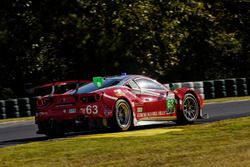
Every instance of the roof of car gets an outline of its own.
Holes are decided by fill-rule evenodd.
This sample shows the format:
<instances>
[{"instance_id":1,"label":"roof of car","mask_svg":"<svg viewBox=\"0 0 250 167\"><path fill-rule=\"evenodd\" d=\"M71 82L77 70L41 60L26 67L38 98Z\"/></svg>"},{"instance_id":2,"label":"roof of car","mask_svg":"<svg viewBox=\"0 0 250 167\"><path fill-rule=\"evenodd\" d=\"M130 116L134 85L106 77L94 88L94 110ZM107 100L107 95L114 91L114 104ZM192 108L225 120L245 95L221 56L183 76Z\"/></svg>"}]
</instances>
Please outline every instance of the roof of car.
<instances>
[{"instance_id":1,"label":"roof of car","mask_svg":"<svg viewBox=\"0 0 250 167\"><path fill-rule=\"evenodd\" d=\"M122 80L127 78L128 79L134 78L137 77L145 77L141 75L121 75L119 76L108 76L103 78L108 79L113 79Z\"/></svg>"},{"instance_id":2,"label":"roof of car","mask_svg":"<svg viewBox=\"0 0 250 167\"><path fill-rule=\"evenodd\" d=\"M149 78L142 75L122 75L120 76L112 76L104 77L105 79L120 80L120 82L116 85L123 85L124 84L129 80L137 78Z\"/></svg>"}]
</instances>

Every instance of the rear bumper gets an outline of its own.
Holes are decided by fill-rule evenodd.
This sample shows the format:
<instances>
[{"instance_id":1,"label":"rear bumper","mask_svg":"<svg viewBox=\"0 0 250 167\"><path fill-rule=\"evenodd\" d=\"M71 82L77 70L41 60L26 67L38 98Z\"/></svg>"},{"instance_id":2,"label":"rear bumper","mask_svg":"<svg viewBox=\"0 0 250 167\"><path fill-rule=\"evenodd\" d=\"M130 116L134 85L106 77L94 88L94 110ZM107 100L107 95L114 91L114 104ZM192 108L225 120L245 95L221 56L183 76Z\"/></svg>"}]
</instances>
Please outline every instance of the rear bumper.
<instances>
[{"instance_id":1,"label":"rear bumper","mask_svg":"<svg viewBox=\"0 0 250 167\"><path fill-rule=\"evenodd\" d=\"M35 117L36 123L42 122L50 120L62 121L65 120L65 121L70 120L75 120L79 118L80 117L89 118L87 119L104 118L108 118L112 117L112 108L107 106L100 102L96 103L93 103L79 106L53 107L49 107L45 109L43 109L37 110L36 116Z\"/></svg>"},{"instance_id":2,"label":"rear bumper","mask_svg":"<svg viewBox=\"0 0 250 167\"><path fill-rule=\"evenodd\" d=\"M64 132L76 131L85 130L89 128L89 123L88 119L83 118L81 119L79 118L78 120L74 119L64 120L58 121L60 120L55 120L51 119L45 120L41 122L37 122L38 128L37 134L47 134L49 130L54 128L55 126L59 126L63 131Z\"/></svg>"},{"instance_id":3,"label":"rear bumper","mask_svg":"<svg viewBox=\"0 0 250 167\"><path fill-rule=\"evenodd\" d=\"M73 114L65 113L55 113L51 114L53 113L46 111L40 111L42 112L37 112L35 118L35 122L38 123L43 122L47 122L51 120L54 120L59 122L64 121L75 120L82 117L88 118L88 116L83 115L85 114L77 113Z\"/></svg>"},{"instance_id":4,"label":"rear bumper","mask_svg":"<svg viewBox=\"0 0 250 167\"><path fill-rule=\"evenodd\" d=\"M108 128L107 121L107 119L99 118L94 118L78 117L74 119L54 119L52 118L41 121L36 123L38 126L38 131L35 133L40 134L48 134L51 130L56 132L57 127L59 127L61 132L65 133L70 132L74 132L98 129L104 129Z\"/></svg>"}]
</instances>

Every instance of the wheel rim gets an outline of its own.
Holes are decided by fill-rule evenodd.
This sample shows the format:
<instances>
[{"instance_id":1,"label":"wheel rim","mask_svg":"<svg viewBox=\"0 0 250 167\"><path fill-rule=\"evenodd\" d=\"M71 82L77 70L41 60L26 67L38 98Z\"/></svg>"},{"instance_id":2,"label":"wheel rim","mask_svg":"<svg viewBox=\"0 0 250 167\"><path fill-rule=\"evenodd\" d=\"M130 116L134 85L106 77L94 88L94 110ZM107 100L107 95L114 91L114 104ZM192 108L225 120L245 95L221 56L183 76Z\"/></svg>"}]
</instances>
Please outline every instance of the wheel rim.
<instances>
[{"instance_id":1,"label":"wheel rim","mask_svg":"<svg viewBox=\"0 0 250 167\"><path fill-rule=\"evenodd\" d=\"M185 116L187 120L192 121L196 119L197 118L198 108L197 103L195 99L191 97L187 97L184 102L183 109L184 116Z\"/></svg>"},{"instance_id":2,"label":"wheel rim","mask_svg":"<svg viewBox=\"0 0 250 167\"><path fill-rule=\"evenodd\" d=\"M117 107L116 111L117 110L116 114L116 118L118 125L122 128L127 128L130 124L130 110L128 106L124 103L120 103L120 105L119 103Z\"/></svg>"}]
</instances>

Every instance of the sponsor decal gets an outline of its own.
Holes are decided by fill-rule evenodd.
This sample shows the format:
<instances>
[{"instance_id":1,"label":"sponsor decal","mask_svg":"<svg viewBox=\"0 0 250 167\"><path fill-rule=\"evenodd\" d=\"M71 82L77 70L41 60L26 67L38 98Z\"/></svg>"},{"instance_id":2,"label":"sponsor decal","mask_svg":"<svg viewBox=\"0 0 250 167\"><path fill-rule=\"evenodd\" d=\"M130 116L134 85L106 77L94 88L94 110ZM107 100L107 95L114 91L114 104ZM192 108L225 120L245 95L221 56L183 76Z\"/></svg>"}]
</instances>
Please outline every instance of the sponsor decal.
<instances>
[{"instance_id":1,"label":"sponsor decal","mask_svg":"<svg viewBox=\"0 0 250 167\"><path fill-rule=\"evenodd\" d=\"M80 108L80 113L81 111L84 115L86 113L86 109L84 108Z\"/></svg>"},{"instance_id":2,"label":"sponsor decal","mask_svg":"<svg viewBox=\"0 0 250 167\"><path fill-rule=\"evenodd\" d=\"M147 117L151 117L158 116L158 113L156 112L149 112L147 113L138 113L137 116L138 118Z\"/></svg>"},{"instance_id":3,"label":"sponsor decal","mask_svg":"<svg viewBox=\"0 0 250 167\"><path fill-rule=\"evenodd\" d=\"M144 112L143 111L142 107L138 107L137 110L138 113Z\"/></svg>"},{"instance_id":4,"label":"sponsor decal","mask_svg":"<svg viewBox=\"0 0 250 167\"><path fill-rule=\"evenodd\" d=\"M76 109L74 108L72 108L67 111L70 113L76 113Z\"/></svg>"},{"instance_id":5,"label":"sponsor decal","mask_svg":"<svg viewBox=\"0 0 250 167\"><path fill-rule=\"evenodd\" d=\"M87 105L86 108L86 114L90 115L93 114L95 115L98 114L98 106L96 105Z\"/></svg>"},{"instance_id":6,"label":"sponsor decal","mask_svg":"<svg viewBox=\"0 0 250 167\"><path fill-rule=\"evenodd\" d=\"M135 108L136 107L140 107L143 106L143 103L134 103Z\"/></svg>"},{"instance_id":7,"label":"sponsor decal","mask_svg":"<svg viewBox=\"0 0 250 167\"><path fill-rule=\"evenodd\" d=\"M141 113L137 113L137 118L153 117L159 117L168 116L170 115L165 112L167 111L160 111L158 112L154 111L156 112L151 112Z\"/></svg>"},{"instance_id":8,"label":"sponsor decal","mask_svg":"<svg viewBox=\"0 0 250 167\"><path fill-rule=\"evenodd\" d=\"M169 113L173 113L175 110L175 95L172 93L168 93L167 97L166 98L166 112Z\"/></svg>"}]
</instances>

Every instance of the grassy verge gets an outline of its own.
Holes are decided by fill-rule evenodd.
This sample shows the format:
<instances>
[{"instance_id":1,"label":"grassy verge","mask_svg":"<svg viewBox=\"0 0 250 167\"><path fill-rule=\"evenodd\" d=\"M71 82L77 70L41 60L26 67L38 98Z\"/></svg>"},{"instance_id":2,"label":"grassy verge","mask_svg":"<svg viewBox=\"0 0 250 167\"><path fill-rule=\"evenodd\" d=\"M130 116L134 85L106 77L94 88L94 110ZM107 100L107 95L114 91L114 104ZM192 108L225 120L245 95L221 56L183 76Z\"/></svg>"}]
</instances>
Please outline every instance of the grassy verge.
<instances>
[{"instance_id":1,"label":"grassy verge","mask_svg":"<svg viewBox=\"0 0 250 167\"><path fill-rule=\"evenodd\" d=\"M209 124L186 126L179 126L164 128L158 128L132 131L120 133L108 133L88 135L77 137L58 140L54 140L43 142L38 142L22 145L8 147L0 149L0 166L59 166L135 166L204 166L226 166L230 167L235 166L250 166L250 117L242 118L217 122Z\"/></svg>"},{"instance_id":2,"label":"grassy verge","mask_svg":"<svg viewBox=\"0 0 250 167\"><path fill-rule=\"evenodd\" d=\"M226 102L235 101L246 100L250 100L250 96L242 96L240 97L227 97L223 98L211 99L206 99L205 98L204 103L213 103Z\"/></svg>"},{"instance_id":3,"label":"grassy verge","mask_svg":"<svg viewBox=\"0 0 250 167\"><path fill-rule=\"evenodd\" d=\"M31 117L27 117L13 118L4 119L0 119L0 123L11 122L21 121L30 120L34 120L34 118L32 115Z\"/></svg>"}]
</instances>

